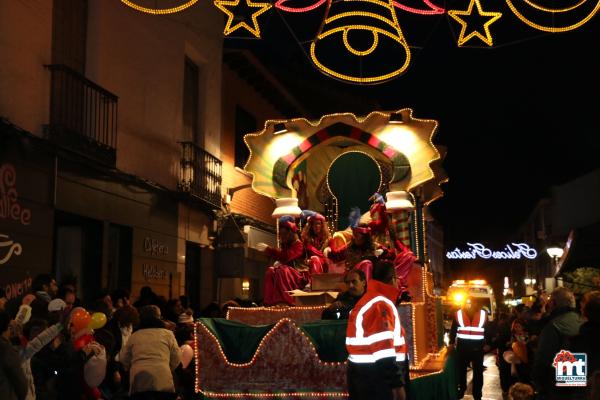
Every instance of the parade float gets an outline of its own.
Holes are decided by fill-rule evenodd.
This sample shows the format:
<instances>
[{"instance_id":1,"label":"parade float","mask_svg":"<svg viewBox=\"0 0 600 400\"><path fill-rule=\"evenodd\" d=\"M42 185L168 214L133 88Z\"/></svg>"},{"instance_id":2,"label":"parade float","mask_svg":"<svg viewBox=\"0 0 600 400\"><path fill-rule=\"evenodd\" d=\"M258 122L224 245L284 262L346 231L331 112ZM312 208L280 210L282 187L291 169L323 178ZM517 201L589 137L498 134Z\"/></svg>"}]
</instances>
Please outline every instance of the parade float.
<instances>
[{"instance_id":1,"label":"parade float","mask_svg":"<svg viewBox=\"0 0 600 400\"><path fill-rule=\"evenodd\" d=\"M276 206L273 215L275 219L296 209L317 210L325 215L336 240L344 241L348 210L357 205L368 216L370 196L375 192L385 195L390 234L412 250L417 259L407 277L411 300L398 306L410 349L411 397L438 399L454 398L456 387L452 356L443 349L442 301L432 293L433 282L427 250L425 214L427 206L443 195L439 185L447 180L441 165L446 151L432 142L437 128L437 121L415 118L410 108L392 112L373 112L363 118L350 113L327 115L316 121L300 119L266 121L263 130L244 136L251 155L244 169L253 176L252 187L258 193L274 198ZM298 291L296 307L229 308L226 319L200 319L195 328L196 354L196 391L205 398L235 398L292 397L315 398L346 397L346 356L345 342L346 320L325 321L320 319L322 311L335 296L342 275L337 271L313 277L312 291Z\"/></svg>"}]
</instances>

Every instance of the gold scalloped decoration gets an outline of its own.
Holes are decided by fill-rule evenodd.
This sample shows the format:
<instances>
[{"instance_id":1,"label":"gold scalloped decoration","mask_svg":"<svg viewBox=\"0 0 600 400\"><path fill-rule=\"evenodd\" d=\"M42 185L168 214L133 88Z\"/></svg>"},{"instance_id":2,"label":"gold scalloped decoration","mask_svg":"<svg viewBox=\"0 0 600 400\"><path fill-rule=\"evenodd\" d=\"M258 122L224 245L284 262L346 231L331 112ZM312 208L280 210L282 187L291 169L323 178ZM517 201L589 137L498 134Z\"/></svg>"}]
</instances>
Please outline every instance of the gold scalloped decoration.
<instances>
[{"instance_id":1,"label":"gold scalloped decoration","mask_svg":"<svg viewBox=\"0 0 600 400\"><path fill-rule=\"evenodd\" d=\"M349 126L356 136L346 136L351 140L355 140L365 146L377 149L389 159L398 153L409 161L410 171L399 181L393 181L390 186L390 190L410 190L425 185L435 185L438 189L429 191L433 197L423 198L424 202L428 203L441 196L439 186L446 178L439 162L437 166L434 162L442 159L440 153L432 141L437 129L438 124L436 120L414 118L412 109L407 108L396 111L388 112L375 111L362 118L352 113L342 113L326 115L315 121L310 121L304 118L285 120L267 120L262 131L245 135L244 140L250 151L250 156L244 169L252 175L252 188L258 193L272 198L293 197L291 182L292 174L295 166L323 146L334 140L339 140L340 136L330 132L336 131L335 126ZM390 113L402 113L404 123L399 124L389 124ZM287 129L285 133L275 133L275 125L283 123ZM340 154L346 153L346 149L340 149Z\"/></svg>"}]
</instances>

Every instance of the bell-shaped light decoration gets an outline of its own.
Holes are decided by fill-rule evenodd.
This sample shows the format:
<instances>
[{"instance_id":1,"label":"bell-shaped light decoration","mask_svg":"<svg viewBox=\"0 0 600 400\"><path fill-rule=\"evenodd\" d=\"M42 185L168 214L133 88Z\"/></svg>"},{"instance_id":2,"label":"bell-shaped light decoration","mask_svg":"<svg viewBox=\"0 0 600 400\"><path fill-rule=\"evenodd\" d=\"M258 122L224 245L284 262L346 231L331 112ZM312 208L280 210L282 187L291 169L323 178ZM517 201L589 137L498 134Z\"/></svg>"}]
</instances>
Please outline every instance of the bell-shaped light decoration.
<instances>
[{"instance_id":1,"label":"bell-shaped light decoration","mask_svg":"<svg viewBox=\"0 0 600 400\"><path fill-rule=\"evenodd\" d=\"M403 210L413 210L414 206L410 200L410 196L408 192L404 191L396 191L392 192L389 192L385 195L387 199L386 206L387 211L391 212Z\"/></svg>"},{"instance_id":2,"label":"bell-shaped light decoration","mask_svg":"<svg viewBox=\"0 0 600 400\"><path fill-rule=\"evenodd\" d=\"M302 210L298 206L298 198L281 198L276 200L276 207L271 216L276 219L281 217L285 215L290 215L294 217L300 217Z\"/></svg>"}]
</instances>

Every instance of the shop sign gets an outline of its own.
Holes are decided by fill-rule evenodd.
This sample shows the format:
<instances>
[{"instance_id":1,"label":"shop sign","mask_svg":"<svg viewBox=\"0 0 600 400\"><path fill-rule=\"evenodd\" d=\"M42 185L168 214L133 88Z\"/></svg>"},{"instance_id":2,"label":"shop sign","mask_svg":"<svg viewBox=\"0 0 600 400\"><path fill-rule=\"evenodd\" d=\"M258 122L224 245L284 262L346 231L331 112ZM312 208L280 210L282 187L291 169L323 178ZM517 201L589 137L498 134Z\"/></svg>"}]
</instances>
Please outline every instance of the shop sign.
<instances>
[{"instance_id":1,"label":"shop sign","mask_svg":"<svg viewBox=\"0 0 600 400\"><path fill-rule=\"evenodd\" d=\"M25 279L17 280L19 281L9 283L4 287L5 291L5 297L9 300L22 296L28 292L31 288L32 284L32 277L26 277Z\"/></svg>"},{"instance_id":2,"label":"shop sign","mask_svg":"<svg viewBox=\"0 0 600 400\"><path fill-rule=\"evenodd\" d=\"M21 244L10 239L8 235L0 234L0 265L6 264L14 255L18 256L22 253L22 248Z\"/></svg>"},{"instance_id":3,"label":"shop sign","mask_svg":"<svg viewBox=\"0 0 600 400\"><path fill-rule=\"evenodd\" d=\"M31 211L20 204L18 200L18 193L16 187L17 175L15 167L12 164L7 163L0 165L0 219L9 219L17 221L22 225L29 225L31 222Z\"/></svg>"},{"instance_id":4,"label":"shop sign","mask_svg":"<svg viewBox=\"0 0 600 400\"><path fill-rule=\"evenodd\" d=\"M156 239L146 236L143 243L143 248L144 252L155 256L159 255L166 256L169 254L169 246L164 243Z\"/></svg>"},{"instance_id":5,"label":"shop sign","mask_svg":"<svg viewBox=\"0 0 600 400\"><path fill-rule=\"evenodd\" d=\"M165 280L167 276L166 270L158 266L159 265L143 263L142 266L142 273L145 281L156 280Z\"/></svg>"},{"instance_id":6,"label":"shop sign","mask_svg":"<svg viewBox=\"0 0 600 400\"><path fill-rule=\"evenodd\" d=\"M498 260L507 259L535 259L537 256L537 251L525 243L512 243L505 245L502 250L492 250L480 243L467 243L468 249L464 250L459 249L458 247L451 251L446 252L446 258L454 260L455 259L474 259L478 258L485 259L494 259Z\"/></svg>"}]
</instances>

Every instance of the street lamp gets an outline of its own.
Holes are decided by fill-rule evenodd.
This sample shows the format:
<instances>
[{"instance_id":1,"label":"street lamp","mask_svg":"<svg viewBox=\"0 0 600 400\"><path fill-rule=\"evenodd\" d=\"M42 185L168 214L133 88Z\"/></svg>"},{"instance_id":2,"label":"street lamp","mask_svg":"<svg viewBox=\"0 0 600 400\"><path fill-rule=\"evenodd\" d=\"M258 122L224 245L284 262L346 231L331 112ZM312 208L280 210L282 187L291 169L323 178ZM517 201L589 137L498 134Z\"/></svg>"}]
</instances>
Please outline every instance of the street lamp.
<instances>
[{"instance_id":1,"label":"street lamp","mask_svg":"<svg viewBox=\"0 0 600 400\"><path fill-rule=\"evenodd\" d=\"M560 258L563 256L564 252L564 251L562 248L558 247L550 247L546 249L546 250L549 256L554 259Z\"/></svg>"},{"instance_id":2,"label":"street lamp","mask_svg":"<svg viewBox=\"0 0 600 400\"><path fill-rule=\"evenodd\" d=\"M564 253L564 252L563 248L557 247L550 247L546 249L546 250L549 256L552 258L553 262L554 272L558 272L556 271L558 263L558 259L562 257Z\"/></svg>"}]
</instances>

